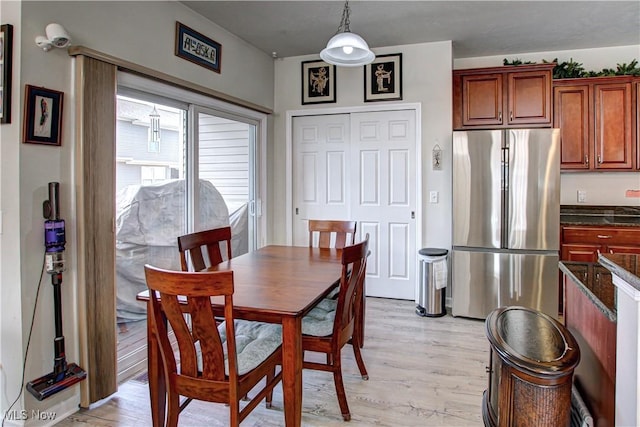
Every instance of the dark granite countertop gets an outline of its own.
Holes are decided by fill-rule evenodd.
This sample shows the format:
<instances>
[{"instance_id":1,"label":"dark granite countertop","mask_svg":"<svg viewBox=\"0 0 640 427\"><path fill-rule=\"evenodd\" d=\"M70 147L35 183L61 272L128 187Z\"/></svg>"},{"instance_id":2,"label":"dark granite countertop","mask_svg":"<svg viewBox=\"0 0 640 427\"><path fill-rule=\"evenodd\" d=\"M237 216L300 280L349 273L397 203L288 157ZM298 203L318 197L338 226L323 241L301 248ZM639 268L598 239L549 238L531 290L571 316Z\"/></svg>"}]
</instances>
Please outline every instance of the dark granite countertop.
<instances>
[{"instance_id":1,"label":"dark granite countertop","mask_svg":"<svg viewBox=\"0 0 640 427\"><path fill-rule=\"evenodd\" d=\"M628 206L594 206L572 205L562 205L560 209L560 225L582 225L605 226L633 226L640 227L640 207Z\"/></svg>"},{"instance_id":2,"label":"dark granite countertop","mask_svg":"<svg viewBox=\"0 0 640 427\"><path fill-rule=\"evenodd\" d=\"M640 291L640 254L628 254L618 253L614 254L606 253L604 254L600 254L598 259L600 264L604 266L614 274L624 280L637 290Z\"/></svg>"},{"instance_id":3,"label":"dark granite countertop","mask_svg":"<svg viewBox=\"0 0 640 427\"><path fill-rule=\"evenodd\" d=\"M609 320L613 322L617 322L617 314L615 293L615 287L612 282L611 272L606 268L598 263L588 262L560 261L559 266L560 270L572 280L576 285Z\"/></svg>"}]
</instances>

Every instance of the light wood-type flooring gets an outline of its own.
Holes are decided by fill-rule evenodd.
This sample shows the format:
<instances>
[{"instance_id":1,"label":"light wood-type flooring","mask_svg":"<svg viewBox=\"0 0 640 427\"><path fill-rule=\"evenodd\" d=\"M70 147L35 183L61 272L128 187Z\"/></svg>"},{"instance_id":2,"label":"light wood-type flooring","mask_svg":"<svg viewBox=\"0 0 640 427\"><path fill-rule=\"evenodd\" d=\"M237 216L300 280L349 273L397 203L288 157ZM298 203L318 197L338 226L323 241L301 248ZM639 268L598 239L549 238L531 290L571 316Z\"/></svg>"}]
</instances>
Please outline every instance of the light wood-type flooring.
<instances>
[{"instance_id":1,"label":"light wood-type flooring","mask_svg":"<svg viewBox=\"0 0 640 427\"><path fill-rule=\"evenodd\" d=\"M303 402L302 425L312 427L350 427L373 426L398 427L423 426L482 426L481 404L483 391L487 388L487 374L485 370L489 357L489 344L486 338L482 321L447 316L438 318L419 317L415 313L415 304L410 301L374 298L367 298L365 341L363 355L370 377L368 381L361 380L350 345L343 349L343 376L352 418L348 424L342 421L331 373L304 370L303 375ZM62 421L58 426L142 426L151 424L147 384L139 380L132 380L120 385L118 393L86 410L82 410ZM228 409L225 405L193 401L180 416L180 426L226 426L228 422ZM273 408L267 410L262 402L242 423L243 427L254 426L283 426L282 388L279 384L274 391Z\"/></svg>"}]
</instances>

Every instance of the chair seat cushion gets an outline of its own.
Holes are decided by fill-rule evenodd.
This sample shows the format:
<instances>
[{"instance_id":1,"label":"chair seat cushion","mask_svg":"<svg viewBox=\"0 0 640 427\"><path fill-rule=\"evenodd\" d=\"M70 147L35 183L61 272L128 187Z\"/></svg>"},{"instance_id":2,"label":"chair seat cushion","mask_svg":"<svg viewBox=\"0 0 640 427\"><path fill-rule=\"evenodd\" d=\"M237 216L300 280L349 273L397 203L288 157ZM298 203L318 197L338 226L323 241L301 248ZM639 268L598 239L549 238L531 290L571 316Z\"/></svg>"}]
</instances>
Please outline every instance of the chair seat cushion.
<instances>
[{"instance_id":1,"label":"chair seat cushion","mask_svg":"<svg viewBox=\"0 0 640 427\"><path fill-rule=\"evenodd\" d=\"M281 325L268 323L248 321L244 320L236 319L234 323L236 339L236 345L238 374L242 375L254 369L274 352L282 343L282 329ZM226 331L226 325L223 321L218 327L218 329L225 353L225 371L228 375L229 371L227 358L228 353L226 344L227 340ZM198 350L198 367L201 372L202 364L201 352Z\"/></svg>"},{"instance_id":2,"label":"chair seat cushion","mask_svg":"<svg viewBox=\"0 0 640 427\"><path fill-rule=\"evenodd\" d=\"M302 333L306 335L319 336L330 336L333 332L333 328L337 305L337 300L328 298L325 298L318 303L302 320Z\"/></svg>"}]
</instances>

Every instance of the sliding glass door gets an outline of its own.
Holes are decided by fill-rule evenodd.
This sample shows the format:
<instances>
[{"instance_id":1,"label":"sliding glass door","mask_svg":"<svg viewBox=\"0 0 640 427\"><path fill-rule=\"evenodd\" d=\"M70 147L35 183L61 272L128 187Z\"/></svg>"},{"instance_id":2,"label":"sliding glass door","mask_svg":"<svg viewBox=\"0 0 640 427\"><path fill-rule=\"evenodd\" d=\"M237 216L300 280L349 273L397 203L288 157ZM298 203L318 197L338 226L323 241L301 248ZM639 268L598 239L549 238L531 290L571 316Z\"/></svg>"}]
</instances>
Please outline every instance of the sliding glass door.
<instances>
[{"instance_id":1,"label":"sliding glass door","mask_svg":"<svg viewBox=\"0 0 640 427\"><path fill-rule=\"evenodd\" d=\"M232 254L237 256L257 248L256 202L257 140L259 122L251 118L177 99L170 99L156 94L119 87L117 101L116 164L116 210L115 214L118 342L118 382L134 378L146 368L146 305L136 299L137 294L146 289L143 266L147 263L164 268L180 270L176 238L185 233L230 225L232 229Z\"/></svg>"}]
</instances>

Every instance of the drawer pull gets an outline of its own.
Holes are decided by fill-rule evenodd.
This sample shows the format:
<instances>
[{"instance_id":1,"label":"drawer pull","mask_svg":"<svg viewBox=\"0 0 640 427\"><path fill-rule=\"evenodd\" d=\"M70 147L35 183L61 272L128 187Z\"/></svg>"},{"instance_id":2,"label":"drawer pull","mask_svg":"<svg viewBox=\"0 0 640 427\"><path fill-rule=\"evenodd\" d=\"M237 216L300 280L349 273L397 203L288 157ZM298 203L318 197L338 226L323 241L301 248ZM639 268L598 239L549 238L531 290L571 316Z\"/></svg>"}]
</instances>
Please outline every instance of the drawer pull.
<instances>
[{"instance_id":1,"label":"drawer pull","mask_svg":"<svg viewBox=\"0 0 640 427\"><path fill-rule=\"evenodd\" d=\"M599 235L601 234L597 235L597 238L602 239L609 239L613 237L610 235Z\"/></svg>"}]
</instances>

